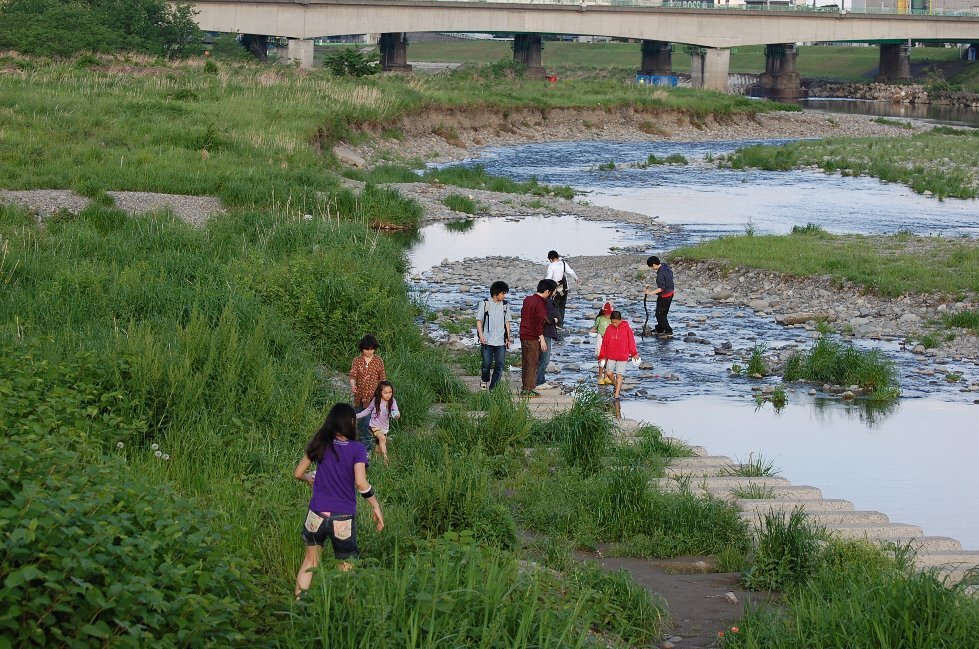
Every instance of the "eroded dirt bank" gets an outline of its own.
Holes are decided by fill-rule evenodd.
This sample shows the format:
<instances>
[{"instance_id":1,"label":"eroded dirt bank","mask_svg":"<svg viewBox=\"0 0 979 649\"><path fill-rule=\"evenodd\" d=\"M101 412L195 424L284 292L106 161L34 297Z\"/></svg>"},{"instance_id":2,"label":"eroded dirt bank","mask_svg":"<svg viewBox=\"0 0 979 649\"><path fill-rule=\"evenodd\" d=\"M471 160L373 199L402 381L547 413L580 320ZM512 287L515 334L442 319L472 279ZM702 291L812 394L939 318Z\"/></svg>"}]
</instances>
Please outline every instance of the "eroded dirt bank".
<instances>
[{"instance_id":1,"label":"eroded dirt bank","mask_svg":"<svg viewBox=\"0 0 979 649\"><path fill-rule=\"evenodd\" d=\"M434 161L456 160L469 157L473 148L488 146L505 146L536 142L584 140L683 141L829 137L842 136L906 137L931 126L913 123L910 129L873 121L873 116L855 115L832 115L811 111L785 112L707 116L703 117L671 111L656 112L631 108L607 109L521 109L508 111L480 109L429 110L403 116L395 123L367 130L372 139L355 148L371 164L396 159ZM399 132L401 139L384 137Z\"/></svg>"}]
</instances>

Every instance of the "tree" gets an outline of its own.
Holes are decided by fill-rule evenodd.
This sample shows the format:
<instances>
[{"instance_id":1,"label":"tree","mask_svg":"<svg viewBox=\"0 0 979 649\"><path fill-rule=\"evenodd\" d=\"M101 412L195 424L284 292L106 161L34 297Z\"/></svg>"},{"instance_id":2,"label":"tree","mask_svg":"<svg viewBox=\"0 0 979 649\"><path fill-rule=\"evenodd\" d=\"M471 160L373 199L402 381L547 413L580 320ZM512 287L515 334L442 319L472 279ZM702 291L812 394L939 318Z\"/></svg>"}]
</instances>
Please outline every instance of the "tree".
<instances>
[{"instance_id":1,"label":"tree","mask_svg":"<svg viewBox=\"0 0 979 649\"><path fill-rule=\"evenodd\" d=\"M12 49L26 54L65 57L81 52L110 52L130 51L173 57L185 56L200 51L201 33L193 19L194 12L188 3L180 3L172 7L163 0L5 0L0 0L0 49Z\"/></svg>"}]
</instances>

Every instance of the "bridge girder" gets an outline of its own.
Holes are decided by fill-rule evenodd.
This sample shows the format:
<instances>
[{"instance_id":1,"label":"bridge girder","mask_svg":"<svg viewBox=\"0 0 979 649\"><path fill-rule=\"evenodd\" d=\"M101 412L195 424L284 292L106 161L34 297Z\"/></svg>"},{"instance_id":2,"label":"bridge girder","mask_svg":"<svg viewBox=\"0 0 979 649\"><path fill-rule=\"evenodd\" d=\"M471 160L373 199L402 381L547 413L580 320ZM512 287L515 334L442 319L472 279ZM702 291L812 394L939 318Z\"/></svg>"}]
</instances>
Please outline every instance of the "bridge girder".
<instances>
[{"instance_id":1,"label":"bridge girder","mask_svg":"<svg viewBox=\"0 0 979 649\"><path fill-rule=\"evenodd\" d=\"M738 11L734 10L572 5L393 0L382 3L369 0L195 0L196 19L204 31L255 33L304 39L346 34L404 32L488 32L578 34L663 41L716 48L774 43L900 41L979 42L979 16L874 15L791 11Z\"/></svg>"}]
</instances>

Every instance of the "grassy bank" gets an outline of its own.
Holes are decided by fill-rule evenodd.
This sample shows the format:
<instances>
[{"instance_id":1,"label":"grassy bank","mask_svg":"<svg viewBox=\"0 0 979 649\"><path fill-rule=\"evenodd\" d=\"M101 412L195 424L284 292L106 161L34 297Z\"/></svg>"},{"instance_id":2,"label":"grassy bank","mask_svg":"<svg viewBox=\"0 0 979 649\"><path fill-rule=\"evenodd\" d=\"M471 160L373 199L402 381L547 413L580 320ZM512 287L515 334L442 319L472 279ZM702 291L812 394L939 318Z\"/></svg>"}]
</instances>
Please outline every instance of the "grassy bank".
<instances>
[{"instance_id":1,"label":"grassy bank","mask_svg":"<svg viewBox=\"0 0 979 649\"><path fill-rule=\"evenodd\" d=\"M577 43L549 41L544 43L542 57L544 66L558 72L577 75L605 70L615 74L632 75L641 65L640 43ZM800 46L797 64L800 74L811 77L855 81L870 81L879 64L879 48L873 47ZM409 61L489 63L512 57L510 42L482 41L411 43L408 49ZM745 46L732 49L730 67L731 73L760 73L765 71L764 46ZM957 60L959 49L933 48L914 48L911 59L917 63L941 63ZM690 58L681 45L674 48L672 61L675 70L689 72Z\"/></svg>"},{"instance_id":2,"label":"grassy bank","mask_svg":"<svg viewBox=\"0 0 979 649\"><path fill-rule=\"evenodd\" d=\"M424 343L416 323L425 310L406 294L404 247L373 226L417 223L419 206L371 185L358 195L340 188L328 146L366 124L381 126L415 110L485 107L620 106L730 113L759 110L737 98L688 91L655 93L612 82L571 84L550 95L531 83L471 70L439 81L389 77L354 82L290 69L194 62L176 67L149 60L90 60L57 64L9 56L0 61L0 188L73 188L97 200L78 217L58 213L39 227L34 214L0 206L0 339L0 530L0 635L13 646L312 647L392 646L627 647L648 645L661 636L667 615L661 602L627 576L572 561L571 549L612 542L617 553L653 556L710 552L728 569L744 567L751 540L730 504L650 489L668 459L686 451L648 426L633 445L614 444L608 411L587 393L571 413L541 424L505 393L466 395L441 354ZM328 559L307 600L293 602L292 583L301 553L298 530L310 492L289 476L305 443L331 404L348 398L344 377L360 336L375 333L404 413L392 439L392 464L372 466L370 475L384 508L387 528L378 534L364 517L357 534L364 557L351 574L340 574ZM131 218L115 209L104 192L120 189L218 195L228 210L197 229L164 212ZM519 544L521 528L541 536L529 549ZM430 405L449 402L449 412L432 422Z\"/></svg>"},{"instance_id":3,"label":"grassy bank","mask_svg":"<svg viewBox=\"0 0 979 649\"><path fill-rule=\"evenodd\" d=\"M847 176L869 175L885 181L902 183L919 193L929 193L941 198L973 199L979 196L979 130L957 130L939 127L928 133L917 134L909 138L833 138L815 141L796 142L775 147L755 146L739 149L721 163L736 169L751 167L779 171L812 166L831 172L838 171Z\"/></svg>"},{"instance_id":4,"label":"grassy bank","mask_svg":"<svg viewBox=\"0 0 979 649\"><path fill-rule=\"evenodd\" d=\"M719 238L696 246L678 249L674 254L679 258L723 261L730 264L777 271L800 276L815 275L830 275L839 280L849 280L889 296L911 293L943 292L954 296L965 291L979 292L979 247L973 240L932 237L921 237L905 234L886 236L832 235L816 227L796 228L792 234L784 236L735 236Z\"/></svg>"},{"instance_id":5,"label":"grassy bank","mask_svg":"<svg viewBox=\"0 0 979 649\"><path fill-rule=\"evenodd\" d=\"M540 467L525 460L522 449L545 437L504 394L494 404L462 403L460 410L491 406L487 425L454 414L430 427L429 405L462 400L462 390L439 353L424 344L415 322L423 311L406 294L404 247L371 226L416 224L420 208L392 192L368 186L359 196L340 188L328 146L341 138L357 139L357 124L383 124L415 110L445 107L562 105L599 105L613 88L614 102L695 110L753 110L727 97L689 93L650 95L628 85L586 84L547 97L538 84L470 74L434 82L395 78L354 81L261 66L97 59L57 64L7 55L0 81L0 188L72 188L96 200L78 217L58 213L40 227L32 213L0 206L0 449L3 538L0 631L16 645L313 646L325 631L329 646L435 646L445 632L459 638L483 638L508 647L590 645L598 633L604 646L627 647L656 637L666 616L658 602L626 577L568 564L564 575L523 570L516 528L531 523L502 497L508 480L529 495ZM290 588L301 552L297 531L308 492L288 476L306 441L332 402L348 398L343 377L363 333L376 334L404 411L392 466L371 468L389 523L383 535L362 526L363 561L355 578L327 573L298 616ZM196 229L165 212L131 218L112 207L109 189L219 195L228 211ZM729 537L744 552L743 528L729 509L712 506L723 531L691 531L690 542L659 543L657 553L696 548L720 551ZM595 456L600 466L585 477L574 454L552 459L563 479L589 480L590 506L605 502L600 480L616 449L601 447ZM336 615L338 599L353 597L405 614L355 628ZM478 577L485 599L451 596ZM577 534L542 524L565 550ZM672 523L661 515L646 531L674 537ZM458 563L433 575L433 557L458 556ZM608 433L607 414L585 417L599 427L579 434ZM652 446L644 472L663 465ZM545 439L562 441L563 426L554 425ZM68 527L79 534L70 545L62 541Z\"/></svg>"}]
</instances>

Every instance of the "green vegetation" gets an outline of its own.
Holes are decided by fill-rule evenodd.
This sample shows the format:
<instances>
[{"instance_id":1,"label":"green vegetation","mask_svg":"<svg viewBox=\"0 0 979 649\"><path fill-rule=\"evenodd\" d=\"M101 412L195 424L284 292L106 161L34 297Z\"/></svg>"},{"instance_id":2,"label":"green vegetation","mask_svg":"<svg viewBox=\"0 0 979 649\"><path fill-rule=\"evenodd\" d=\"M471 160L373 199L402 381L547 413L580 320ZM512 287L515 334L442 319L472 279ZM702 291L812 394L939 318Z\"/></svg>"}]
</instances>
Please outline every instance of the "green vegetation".
<instances>
[{"instance_id":1,"label":"green vegetation","mask_svg":"<svg viewBox=\"0 0 979 649\"><path fill-rule=\"evenodd\" d=\"M673 255L678 258L719 260L731 264L777 271L799 276L830 275L839 280L850 280L889 297L908 293L924 293L941 292L952 294L979 291L979 246L972 240L961 238L923 237L901 234L886 236L832 235L817 228L801 228L787 236L733 236L720 238L690 247L678 249Z\"/></svg>"},{"instance_id":2,"label":"green vegetation","mask_svg":"<svg viewBox=\"0 0 979 649\"><path fill-rule=\"evenodd\" d=\"M962 311L957 313L944 315L942 319L944 324L949 327L960 327L970 329L979 333L979 310L974 309L972 310Z\"/></svg>"},{"instance_id":3,"label":"green vegetation","mask_svg":"<svg viewBox=\"0 0 979 649\"><path fill-rule=\"evenodd\" d=\"M650 154L645 162L639 165L642 168L647 168L648 166L661 165L668 165L672 164L681 165L685 165L689 163L688 159L681 154L671 154L663 158L660 158L653 154Z\"/></svg>"},{"instance_id":4,"label":"green vegetation","mask_svg":"<svg viewBox=\"0 0 979 649\"><path fill-rule=\"evenodd\" d=\"M505 177L490 175L483 165L455 166L438 169L429 169L421 173L417 173L409 167L396 164L382 164L365 171L350 169L343 172L345 176L356 180L381 184L386 183L410 183L423 182L456 186L472 189L479 189L503 193L528 194L540 196L554 195L570 199L576 194L570 186L552 186L541 184L534 178L528 181L520 182Z\"/></svg>"},{"instance_id":5,"label":"green vegetation","mask_svg":"<svg viewBox=\"0 0 979 649\"><path fill-rule=\"evenodd\" d=\"M478 211L478 207L475 201L468 197L457 194L449 194L442 201L444 205L455 211L461 212L469 214L474 214Z\"/></svg>"},{"instance_id":6,"label":"green vegetation","mask_svg":"<svg viewBox=\"0 0 979 649\"><path fill-rule=\"evenodd\" d=\"M962 587L947 583L933 573L913 571L910 555L904 550L892 557L865 541L831 541L812 559L812 537L806 538L798 524L793 536L782 545L787 551L794 547L798 552L782 552L775 556L798 558L776 563L789 569L796 566L811 575L804 580L783 571L789 588L784 598L784 611L750 606L735 632L726 633L723 639L723 648L778 649L847 646L904 647L911 649L953 648L972 645L979 634L979 605Z\"/></svg>"},{"instance_id":7,"label":"green vegetation","mask_svg":"<svg viewBox=\"0 0 979 649\"><path fill-rule=\"evenodd\" d=\"M65 57L80 53L140 53L158 56L181 57L201 52L201 33L194 20L190 3L179 2L170 6L165 0L87 0L83 2L65 2L61 0L6 0L0 3L0 51L11 50L30 55Z\"/></svg>"},{"instance_id":8,"label":"green vegetation","mask_svg":"<svg viewBox=\"0 0 979 649\"><path fill-rule=\"evenodd\" d=\"M768 368L764 356L767 347L763 344L756 344L752 349L747 363L746 372L750 377L756 375L763 376L768 373Z\"/></svg>"},{"instance_id":9,"label":"green vegetation","mask_svg":"<svg viewBox=\"0 0 979 649\"><path fill-rule=\"evenodd\" d=\"M377 53L367 54L357 47L339 47L331 50L323 59L323 66L335 75L340 76L363 77L381 72Z\"/></svg>"},{"instance_id":10,"label":"green vegetation","mask_svg":"<svg viewBox=\"0 0 979 649\"><path fill-rule=\"evenodd\" d=\"M899 182L919 193L929 192L940 198L977 198L979 192L979 131L965 129L936 131L921 133L905 138L834 138L812 141L802 141L774 146L754 146L738 149L721 163L734 169L755 168L781 171L815 165L827 172L839 171L846 176L868 175L887 182Z\"/></svg>"},{"instance_id":11,"label":"green vegetation","mask_svg":"<svg viewBox=\"0 0 979 649\"><path fill-rule=\"evenodd\" d=\"M796 508L787 516L782 512L771 511L759 519L760 529L752 565L743 575L742 580L748 588L759 590L773 590L780 591L804 583L814 572L818 563L819 541L824 534L809 521L802 510Z\"/></svg>"},{"instance_id":12,"label":"green vegetation","mask_svg":"<svg viewBox=\"0 0 979 649\"><path fill-rule=\"evenodd\" d=\"M633 76L641 61L640 43L579 43L548 41L543 46L543 65L563 78L606 74L625 78ZM798 70L802 76L852 81L869 81L879 64L879 48L872 47L800 46L797 64ZM506 42L480 41L440 42L412 43L407 53L411 61L486 63L512 58L510 44ZM732 48L730 66L731 73L759 73L765 70L764 46L747 46ZM941 63L956 60L961 52L955 48L915 48L912 53L913 61ZM676 47L672 55L673 69L679 71L690 71L690 56L682 47ZM951 76L950 81L961 84L963 80Z\"/></svg>"},{"instance_id":13,"label":"green vegetation","mask_svg":"<svg viewBox=\"0 0 979 649\"><path fill-rule=\"evenodd\" d=\"M779 474L779 470L775 468L774 461L765 459L760 453L757 457L750 453L748 459L744 462L739 462L732 467L721 471L718 475L749 477L762 477L775 476Z\"/></svg>"},{"instance_id":14,"label":"green vegetation","mask_svg":"<svg viewBox=\"0 0 979 649\"><path fill-rule=\"evenodd\" d=\"M786 363L784 370L784 380L789 381L801 380L845 386L856 385L866 393L869 399L877 401L891 400L899 396L897 373L892 362L878 349L862 350L834 338L825 331L807 352L795 352Z\"/></svg>"}]
</instances>

